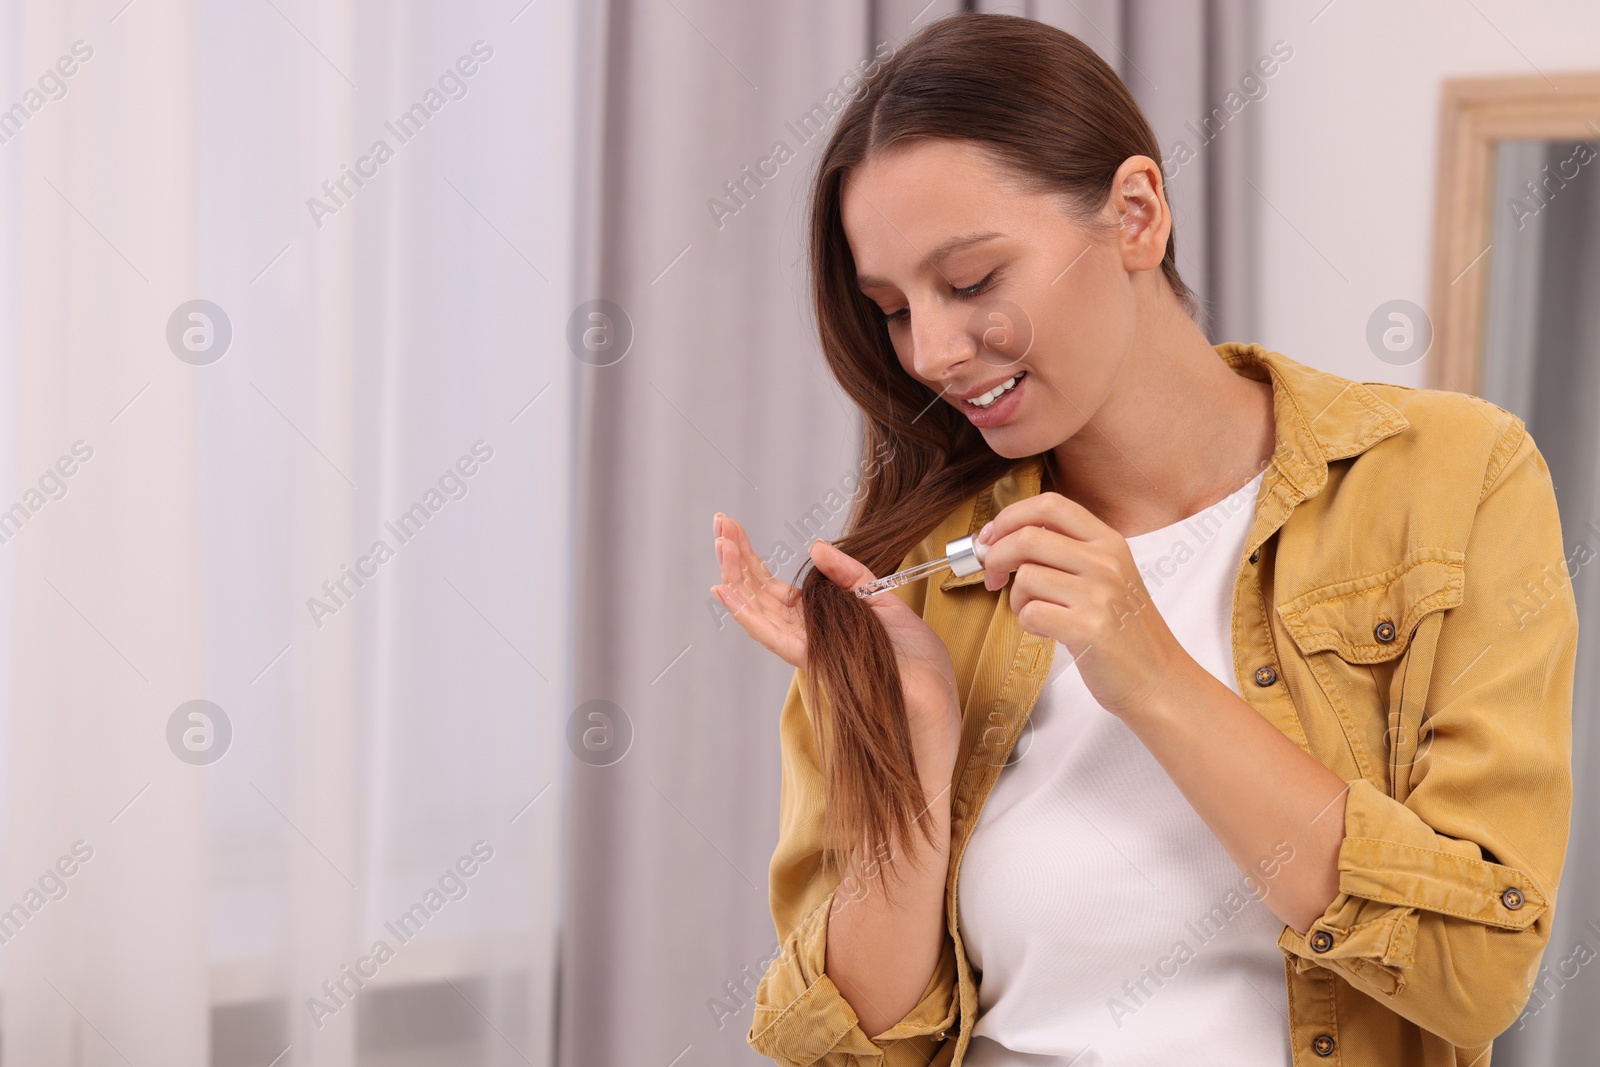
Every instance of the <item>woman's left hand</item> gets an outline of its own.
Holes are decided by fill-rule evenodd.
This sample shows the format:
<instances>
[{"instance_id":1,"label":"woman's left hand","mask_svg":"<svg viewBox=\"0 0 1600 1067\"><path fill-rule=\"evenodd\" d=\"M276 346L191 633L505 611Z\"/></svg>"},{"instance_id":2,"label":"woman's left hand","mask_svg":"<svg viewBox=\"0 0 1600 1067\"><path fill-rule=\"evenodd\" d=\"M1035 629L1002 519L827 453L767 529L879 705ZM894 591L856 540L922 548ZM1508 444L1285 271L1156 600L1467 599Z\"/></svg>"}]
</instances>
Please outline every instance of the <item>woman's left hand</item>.
<instances>
[{"instance_id":1,"label":"woman's left hand","mask_svg":"<svg viewBox=\"0 0 1600 1067\"><path fill-rule=\"evenodd\" d=\"M1125 538L1078 503L1056 493L1044 493L1006 506L977 538L989 546L985 559L985 588L1001 589L1012 571L1010 605L1024 631L1057 640L1070 651L1087 688L1103 708L1120 717L1140 707L1169 683L1176 671L1192 660L1171 632L1150 599Z\"/></svg>"}]
</instances>

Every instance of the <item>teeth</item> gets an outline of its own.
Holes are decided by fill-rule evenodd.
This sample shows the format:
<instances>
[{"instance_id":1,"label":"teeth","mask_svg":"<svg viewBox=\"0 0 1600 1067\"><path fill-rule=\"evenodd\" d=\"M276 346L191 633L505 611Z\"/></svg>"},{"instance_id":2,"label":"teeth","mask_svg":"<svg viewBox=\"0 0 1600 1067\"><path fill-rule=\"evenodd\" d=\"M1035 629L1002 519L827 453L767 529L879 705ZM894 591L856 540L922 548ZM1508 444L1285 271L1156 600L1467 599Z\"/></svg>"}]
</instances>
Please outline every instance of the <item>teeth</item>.
<instances>
[{"instance_id":1,"label":"teeth","mask_svg":"<svg viewBox=\"0 0 1600 1067\"><path fill-rule=\"evenodd\" d=\"M968 403L981 408L989 406L1001 395L1012 388L1022 377L1024 373L1020 373L1000 385L980 396L969 399Z\"/></svg>"}]
</instances>

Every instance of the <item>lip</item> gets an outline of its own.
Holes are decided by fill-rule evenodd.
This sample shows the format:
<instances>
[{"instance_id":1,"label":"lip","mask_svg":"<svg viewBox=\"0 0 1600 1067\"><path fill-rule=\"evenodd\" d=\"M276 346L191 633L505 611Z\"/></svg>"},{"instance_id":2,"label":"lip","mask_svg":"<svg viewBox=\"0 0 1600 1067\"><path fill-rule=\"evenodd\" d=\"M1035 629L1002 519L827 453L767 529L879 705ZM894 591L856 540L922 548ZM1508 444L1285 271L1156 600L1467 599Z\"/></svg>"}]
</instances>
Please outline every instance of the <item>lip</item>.
<instances>
[{"instance_id":1,"label":"lip","mask_svg":"<svg viewBox=\"0 0 1600 1067\"><path fill-rule=\"evenodd\" d=\"M1026 374L1026 371L1016 371L992 382L963 392L946 391L945 395L953 398L958 401L965 402L982 395L1005 383L1018 374Z\"/></svg>"},{"instance_id":2,"label":"lip","mask_svg":"<svg viewBox=\"0 0 1600 1067\"><path fill-rule=\"evenodd\" d=\"M1007 421L1015 414L1022 400L1022 395L1027 388L1031 379L1031 374L1025 374L1011 389L1004 393L986 408L977 407L963 399L956 405L975 427L986 428L1000 425ZM983 395L984 389L972 395Z\"/></svg>"}]
</instances>

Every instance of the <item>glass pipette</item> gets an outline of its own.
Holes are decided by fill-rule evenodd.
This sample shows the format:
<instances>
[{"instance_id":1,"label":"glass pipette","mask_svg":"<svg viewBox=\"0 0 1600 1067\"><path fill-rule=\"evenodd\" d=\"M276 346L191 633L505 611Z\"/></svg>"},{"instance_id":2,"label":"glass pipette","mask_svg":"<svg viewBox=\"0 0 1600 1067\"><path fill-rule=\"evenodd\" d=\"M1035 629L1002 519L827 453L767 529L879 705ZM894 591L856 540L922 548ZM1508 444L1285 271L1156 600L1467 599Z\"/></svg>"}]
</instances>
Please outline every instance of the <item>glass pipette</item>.
<instances>
[{"instance_id":1,"label":"glass pipette","mask_svg":"<svg viewBox=\"0 0 1600 1067\"><path fill-rule=\"evenodd\" d=\"M947 542L946 550L947 554L944 558L933 560L878 578L855 589L855 595L859 598L866 598L909 583L948 567L956 576L968 576L982 569L988 546L976 542L974 534Z\"/></svg>"}]
</instances>

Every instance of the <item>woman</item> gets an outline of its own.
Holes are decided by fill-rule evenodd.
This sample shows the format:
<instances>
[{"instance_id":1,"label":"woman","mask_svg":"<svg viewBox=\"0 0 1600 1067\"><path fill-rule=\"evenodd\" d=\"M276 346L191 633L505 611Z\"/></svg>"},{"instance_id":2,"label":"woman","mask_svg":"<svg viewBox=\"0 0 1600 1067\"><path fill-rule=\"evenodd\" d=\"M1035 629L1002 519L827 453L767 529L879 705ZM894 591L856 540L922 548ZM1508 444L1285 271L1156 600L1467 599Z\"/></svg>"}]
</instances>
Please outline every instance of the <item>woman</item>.
<instances>
[{"instance_id":1,"label":"woman","mask_svg":"<svg viewBox=\"0 0 1600 1067\"><path fill-rule=\"evenodd\" d=\"M731 517L714 518L720 599L748 632L797 669L780 721L784 785L770 896L781 947L759 987L749 1043L782 1064L1488 1064L1488 1045L1522 1010L1549 933L1570 808L1570 709L1577 625L1548 468L1519 419L1473 396L1337 378L1252 344L1207 344L1178 271L1158 143L1124 84L1073 36L1016 16L962 15L929 25L889 60L845 111L819 163L810 218L814 307L829 368L862 413L871 465L844 538L815 543L799 590L773 577ZM851 592L878 574L943 556L948 542L971 533L986 547L982 571L964 578L948 571L864 600Z\"/></svg>"}]
</instances>

